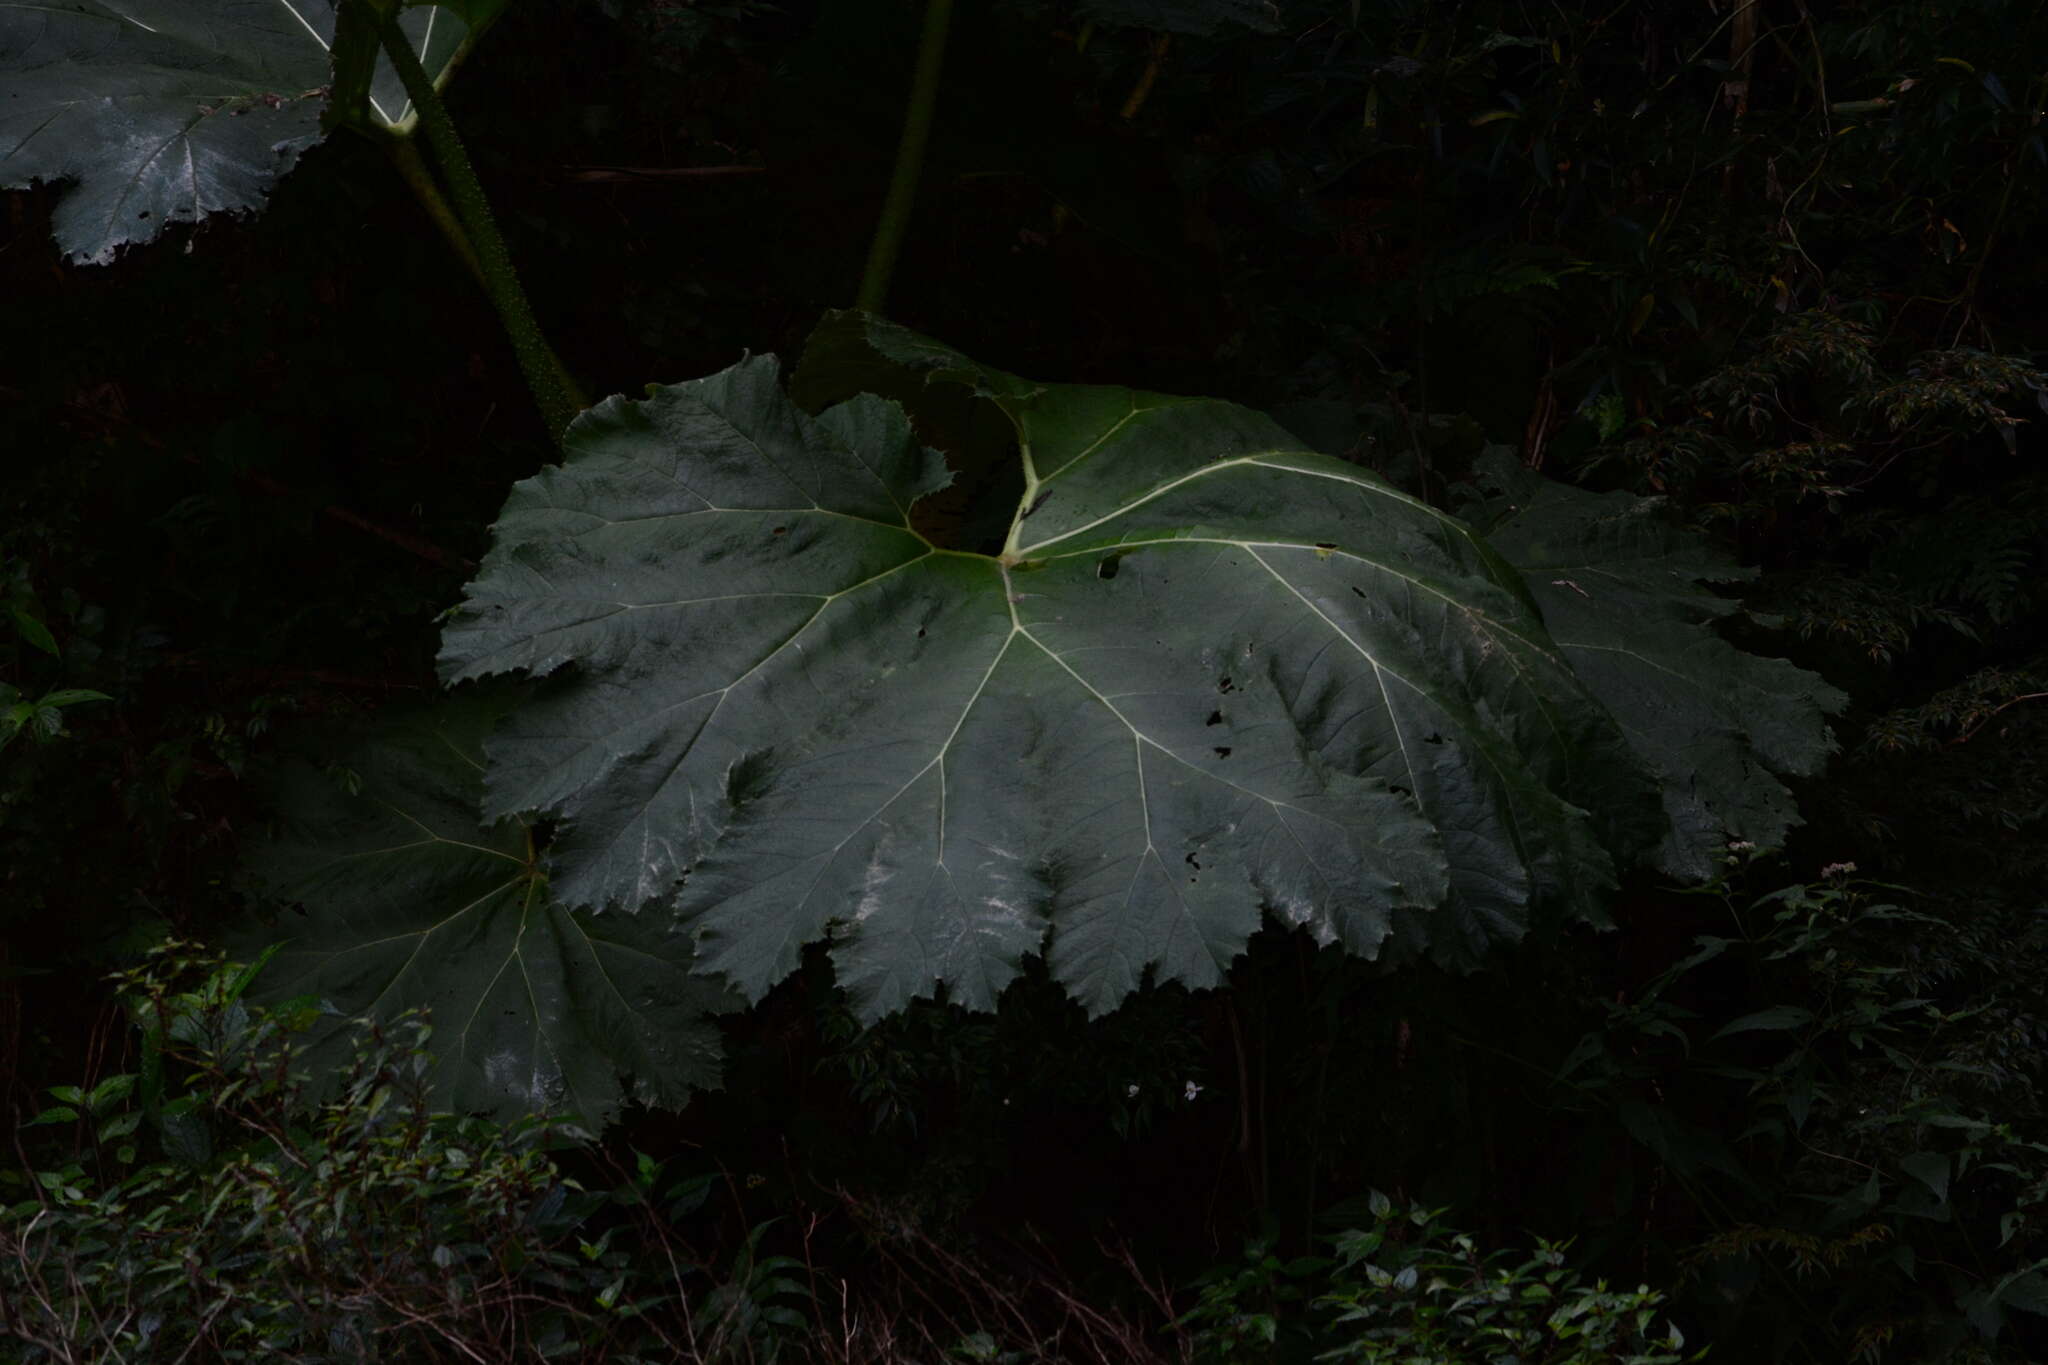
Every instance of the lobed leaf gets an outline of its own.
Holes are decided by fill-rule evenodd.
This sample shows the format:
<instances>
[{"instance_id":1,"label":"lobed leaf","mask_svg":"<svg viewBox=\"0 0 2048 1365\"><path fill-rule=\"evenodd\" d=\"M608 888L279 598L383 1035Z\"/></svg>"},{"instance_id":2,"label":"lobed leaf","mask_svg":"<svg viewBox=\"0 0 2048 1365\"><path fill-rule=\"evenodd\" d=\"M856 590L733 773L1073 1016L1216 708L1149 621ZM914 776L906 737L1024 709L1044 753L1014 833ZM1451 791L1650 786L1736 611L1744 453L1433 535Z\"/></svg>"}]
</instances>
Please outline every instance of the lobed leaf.
<instances>
[{"instance_id":1,"label":"lobed leaf","mask_svg":"<svg viewBox=\"0 0 2048 1365\"><path fill-rule=\"evenodd\" d=\"M1742 581L1755 575L1714 548L1704 535L1670 523L1656 502L1621 492L1598 494L1541 478L1502 452L1483 457L1478 472L1492 496L1471 515L1520 571L1550 633L1581 679L1616 718L1639 760L1657 779L1669 828L1655 855L1658 869L1678 878L1705 879L1731 838L1775 849L1798 820L1791 794L1776 774L1816 774L1836 745L1825 720L1845 707L1846 695L1788 661L1746 654L1718 635L1713 625L1738 609L1704 585Z\"/></svg>"},{"instance_id":2,"label":"lobed leaf","mask_svg":"<svg viewBox=\"0 0 2048 1365\"><path fill-rule=\"evenodd\" d=\"M783 396L771 357L591 410L568 433L568 460L514 489L483 567L443 639L449 681L513 672L550 679L488 742L487 815L547 811L563 822L549 853L557 891L572 906L676 916L701 936L703 962L755 999L794 968L805 945L827 940L842 982L869 1018L936 991L985 1009L1035 952L1091 1011L1110 1010L1147 977L1213 986L1259 924L1262 910L1367 957L1387 943L1461 967L1524 932L1539 905L1597 919L1614 860L1659 839L1649 788L1619 732L1546 635L1518 574L1465 525L1352 466L1305 451L1267 418L1226 403L1103 387L1036 386L876 320L841 314L813 341L820 369L890 369L901 387L961 383L1001 409L1015 431L1025 483L1000 554L939 546L913 524L912 507L948 481L897 403L862 395L811 418Z\"/></svg>"},{"instance_id":3,"label":"lobed leaf","mask_svg":"<svg viewBox=\"0 0 2048 1365\"><path fill-rule=\"evenodd\" d=\"M290 830L251 851L251 881L270 900L300 906L303 916L274 930L249 927L250 946L292 933L254 986L267 1002L311 995L327 1004L331 1016L308 1038L315 1075L337 1072L353 1043L345 1020L424 1006L432 1011L438 1107L508 1116L552 1106L600 1123L615 1115L626 1096L618 1077L633 1077L632 1099L678 1108L692 1091L718 1084L719 1036L709 1016L738 1004L729 994L692 970L692 942L659 916L596 918L564 907L551 895L536 858L532 823L516 818L480 824L481 737L507 703L469 695L384 721L352 746L344 776L305 764L292 771L280 805L295 817Z\"/></svg>"}]
</instances>

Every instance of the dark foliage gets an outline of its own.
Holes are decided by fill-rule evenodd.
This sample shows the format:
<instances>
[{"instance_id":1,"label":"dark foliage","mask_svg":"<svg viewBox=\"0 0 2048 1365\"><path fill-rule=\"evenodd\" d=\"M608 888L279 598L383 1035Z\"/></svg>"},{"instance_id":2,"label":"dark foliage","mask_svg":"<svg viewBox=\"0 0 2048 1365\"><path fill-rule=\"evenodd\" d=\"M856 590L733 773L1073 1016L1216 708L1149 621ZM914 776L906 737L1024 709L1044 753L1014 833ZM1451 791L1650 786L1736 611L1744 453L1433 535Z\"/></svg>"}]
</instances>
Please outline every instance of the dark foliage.
<instances>
[{"instance_id":1,"label":"dark foliage","mask_svg":"<svg viewBox=\"0 0 2048 1365\"><path fill-rule=\"evenodd\" d=\"M727 1086L678 1116L634 1113L582 1161L679 1153L669 1171L728 1171L707 1264L773 1268L779 1255L876 1264L868 1287L897 1336L860 1338L837 1305L812 1299L805 1329L856 1358L1128 1358L1192 1346L1163 1325L1200 1298L1153 1300L1097 1243L1119 1238L1149 1284L1187 1285L1261 1236L1281 1263L1326 1249L1317 1213L1379 1189L1452 1212L1487 1248L1574 1237L1571 1264L1617 1285L1658 1284L1692 1340L1729 1359L2040 1359L2048 959L2039 888L2048 864L2048 500L2041 481L2048 150L2048 18L2035 3L1518 4L1327 0L1173 6L1010 0L958 7L937 132L890 311L1008 370L1229 397L1445 506L1463 502L1489 443L1554 478L1654 495L1764 573L1742 593L1743 646L1814 667L1851 695L1834 766L1796 792L1806 823L1781 861L1730 860L1704 894L1637 877L1615 903L1616 934L1555 934L1470 977L1380 973L1269 929L1219 993L1150 990L1094 1024L1036 976L983 1016L929 1003L865 1030L812 968L727 1025ZM340 134L308 153L258 216L183 227L105 267L65 264L48 234L56 187L7 195L0 380L0 1086L18 1124L49 1108L46 1088L140 1074L141 1042L98 982L168 931L211 939L244 912L229 887L243 841L272 817L256 794L280 729L429 695L437 613L456 600L506 490L552 450L487 304L372 144ZM509 10L449 96L555 350L592 395L715 371L748 350L794 354L821 311L849 302L887 176L916 42L917 6L864 0L530 0ZM56 1170L54 1123L20 1134L29 1165Z\"/></svg>"}]
</instances>

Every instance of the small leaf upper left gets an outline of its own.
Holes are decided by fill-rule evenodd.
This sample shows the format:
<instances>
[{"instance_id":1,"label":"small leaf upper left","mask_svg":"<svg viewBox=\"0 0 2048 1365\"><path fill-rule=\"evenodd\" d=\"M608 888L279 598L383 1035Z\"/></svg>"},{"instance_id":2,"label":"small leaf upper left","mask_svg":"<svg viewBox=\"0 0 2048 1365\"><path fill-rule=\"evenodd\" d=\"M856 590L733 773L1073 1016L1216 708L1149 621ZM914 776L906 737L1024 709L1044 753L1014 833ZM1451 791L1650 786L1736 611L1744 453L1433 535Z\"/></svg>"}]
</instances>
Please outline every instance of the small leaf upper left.
<instances>
[{"instance_id":1,"label":"small leaf upper left","mask_svg":"<svg viewBox=\"0 0 2048 1365\"><path fill-rule=\"evenodd\" d=\"M60 248L75 262L106 264L125 246L152 242L170 222L195 222L219 211L253 211L305 150L321 140L321 108L330 90L334 0L0 0L0 188L25 188L37 182L72 182L54 210L53 231ZM444 76L470 29L452 5L409 8L399 21L429 73ZM366 100L372 121L401 130L412 115L388 60L378 62Z\"/></svg>"}]
</instances>

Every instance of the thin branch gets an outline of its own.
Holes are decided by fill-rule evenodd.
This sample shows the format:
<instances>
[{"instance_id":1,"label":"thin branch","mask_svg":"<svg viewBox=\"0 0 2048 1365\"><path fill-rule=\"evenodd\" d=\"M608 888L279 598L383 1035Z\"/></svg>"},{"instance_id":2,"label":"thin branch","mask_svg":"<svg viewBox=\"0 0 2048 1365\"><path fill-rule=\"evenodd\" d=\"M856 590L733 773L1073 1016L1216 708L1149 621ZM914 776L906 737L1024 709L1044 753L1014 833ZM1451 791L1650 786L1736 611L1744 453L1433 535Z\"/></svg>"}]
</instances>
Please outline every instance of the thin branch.
<instances>
[{"instance_id":1,"label":"thin branch","mask_svg":"<svg viewBox=\"0 0 2048 1365\"><path fill-rule=\"evenodd\" d=\"M693 167L656 167L584 165L563 167L564 177L570 183L606 183L758 175L766 172L767 167L760 165L732 165Z\"/></svg>"},{"instance_id":2,"label":"thin branch","mask_svg":"<svg viewBox=\"0 0 2048 1365\"><path fill-rule=\"evenodd\" d=\"M1988 724L1990 720L2010 707L2023 702L2048 698L2048 692L2033 692L2012 697L1989 712L1967 731L1952 741L1953 745L1961 745L1968 742Z\"/></svg>"},{"instance_id":3,"label":"thin branch","mask_svg":"<svg viewBox=\"0 0 2048 1365\"><path fill-rule=\"evenodd\" d=\"M1120 110L1120 118L1127 122L1133 120L1142 109L1155 85L1171 45L1171 34L1161 34L1154 41L1141 75Z\"/></svg>"}]
</instances>

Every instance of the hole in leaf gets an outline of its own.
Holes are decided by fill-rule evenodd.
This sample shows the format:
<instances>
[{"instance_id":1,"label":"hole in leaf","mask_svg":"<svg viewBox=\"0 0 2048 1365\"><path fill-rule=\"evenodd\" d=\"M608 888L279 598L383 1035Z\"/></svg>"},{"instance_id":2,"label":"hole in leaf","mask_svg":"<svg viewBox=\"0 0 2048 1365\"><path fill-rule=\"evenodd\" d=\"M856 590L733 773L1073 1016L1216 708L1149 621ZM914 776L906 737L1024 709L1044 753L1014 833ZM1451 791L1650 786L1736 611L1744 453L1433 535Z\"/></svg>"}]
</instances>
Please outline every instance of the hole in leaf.
<instances>
[{"instance_id":1,"label":"hole in leaf","mask_svg":"<svg viewBox=\"0 0 2048 1365\"><path fill-rule=\"evenodd\" d=\"M1317 542L1314 547L1319 550L1332 551L1338 548L1334 542Z\"/></svg>"},{"instance_id":2,"label":"hole in leaf","mask_svg":"<svg viewBox=\"0 0 2048 1365\"><path fill-rule=\"evenodd\" d=\"M149 210L143 210L137 214L138 219L143 220L150 218L151 214Z\"/></svg>"},{"instance_id":3,"label":"hole in leaf","mask_svg":"<svg viewBox=\"0 0 2048 1365\"><path fill-rule=\"evenodd\" d=\"M772 530L772 534L776 536L781 536L787 534L787 526L775 526Z\"/></svg>"},{"instance_id":4,"label":"hole in leaf","mask_svg":"<svg viewBox=\"0 0 2048 1365\"><path fill-rule=\"evenodd\" d=\"M1224 719L1223 713L1219 710L1210 712L1205 724L1209 726L1214 726L1223 723Z\"/></svg>"},{"instance_id":5,"label":"hole in leaf","mask_svg":"<svg viewBox=\"0 0 2048 1365\"><path fill-rule=\"evenodd\" d=\"M1440 744L1444 742L1443 737L1439 734L1433 733L1424 737L1424 742L1432 744Z\"/></svg>"},{"instance_id":6,"label":"hole in leaf","mask_svg":"<svg viewBox=\"0 0 2048 1365\"><path fill-rule=\"evenodd\" d=\"M1220 758L1226 758L1230 756L1232 752L1231 748L1227 746L1216 746L1213 751L1216 756Z\"/></svg>"},{"instance_id":7,"label":"hole in leaf","mask_svg":"<svg viewBox=\"0 0 2048 1365\"><path fill-rule=\"evenodd\" d=\"M1098 565L1098 577L1105 580L1116 578L1122 556L1113 553L1100 561Z\"/></svg>"},{"instance_id":8,"label":"hole in leaf","mask_svg":"<svg viewBox=\"0 0 2048 1365\"><path fill-rule=\"evenodd\" d=\"M1354 594L1362 599L1366 597L1366 595L1361 589L1354 585L1351 590Z\"/></svg>"},{"instance_id":9,"label":"hole in leaf","mask_svg":"<svg viewBox=\"0 0 2048 1365\"><path fill-rule=\"evenodd\" d=\"M927 634L927 629L920 627L916 632L918 639L926 638Z\"/></svg>"},{"instance_id":10,"label":"hole in leaf","mask_svg":"<svg viewBox=\"0 0 2048 1365\"><path fill-rule=\"evenodd\" d=\"M1228 676L1220 677L1217 687L1218 692L1222 694L1227 694L1234 690L1234 685L1232 679Z\"/></svg>"},{"instance_id":11,"label":"hole in leaf","mask_svg":"<svg viewBox=\"0 0 2048 1365\"><path fill-rule=\"evenodd\" d=\"M1196 852L1192 850L1185 855L1184 861L1192 868L1200 871L1201 865L1196 856Z\"/></svg>"},{"instance_id":12,"label":"hole in leaf","mask_svg":"<svg viewBox=\"0 0 2048 1365\"><path fill-rule=\"evenodd\" d=\"M732 764L726 773L725 795L729 806L735 811L769 792L773 782L774 763L772 749L748 752Z\"/></svg>"},{"instance_id":13,"label":"hole in leaf","mask_svg":"<svg viewBox=\"0 0 2048 1365\"><path fill-rule=\"evenodd\" d=\"M1391 793L1399 795L1411 795L1410 790L1404 787L1396 785L1390 785L1388 789Z\"/></svg>"}]
</instances>

